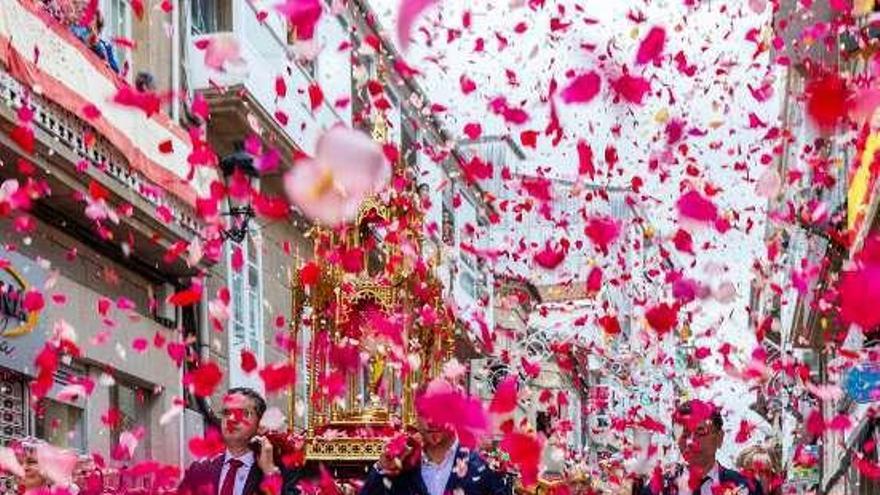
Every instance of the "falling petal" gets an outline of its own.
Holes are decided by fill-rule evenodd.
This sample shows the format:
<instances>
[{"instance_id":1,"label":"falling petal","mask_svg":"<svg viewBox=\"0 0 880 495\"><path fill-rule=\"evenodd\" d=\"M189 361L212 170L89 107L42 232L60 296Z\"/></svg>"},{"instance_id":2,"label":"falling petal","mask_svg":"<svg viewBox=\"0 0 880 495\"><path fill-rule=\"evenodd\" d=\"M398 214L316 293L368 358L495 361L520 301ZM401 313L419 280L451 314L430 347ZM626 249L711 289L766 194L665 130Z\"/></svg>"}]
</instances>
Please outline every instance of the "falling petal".
<instances>
[{"instance_id":1,"label":"falling petal","mask_svg":"<svg viewBox=\"0 0 880 495\"><path fill-rule=\"evenodd\" d=\"M564 102L570 104L576 103L581 104L588 103L594 99L599 93L601 86L601 78L596 72L588 72L574 78L567 87L563 89L560 95Z\"/></svg>"},{"instance_id":2,"label":"falling petal","mask_svg":"<svg viewBox=\"0 0 880 495\"><path fill-rule=\"evenodd\" d=\"M652 62L658 62L662 54L666 40L666 33L664 29L660 27L653 27L642 41L639 47L636 58L636 65L643 65Z\"/></svg>"},{"instance_id":3,"label":"falling petal","mask_svg":"<svg viewBox=\"0 0 880 495\"><path fill-rule=\"evenodd\" d=\"M410 38L410 32L416 21L423 12L437 2L437 0L401 0L398 9L397 34L397 42L404 51L408 49Z\"/></svg>"}]
</instances>

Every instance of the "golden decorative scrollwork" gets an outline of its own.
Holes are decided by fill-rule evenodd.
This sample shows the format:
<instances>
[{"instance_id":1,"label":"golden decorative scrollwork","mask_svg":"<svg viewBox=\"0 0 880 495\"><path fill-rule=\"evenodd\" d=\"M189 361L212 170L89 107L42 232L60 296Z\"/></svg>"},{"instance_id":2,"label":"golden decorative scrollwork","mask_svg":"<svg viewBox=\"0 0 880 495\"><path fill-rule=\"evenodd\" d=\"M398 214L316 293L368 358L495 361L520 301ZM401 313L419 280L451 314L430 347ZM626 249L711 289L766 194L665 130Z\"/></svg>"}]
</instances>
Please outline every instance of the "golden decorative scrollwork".
<instances>
[{"instance_id":1,"label":"golden decorative scrollwork","mask_svg":"<svg viewBox=\"0 0 880 495\"><path fill-rule=\"evenodd\" d=\"M383 450L386 440L382 438L355 438L346 437L330 439L315 438L307 444L306 457L311 460L328 461L373 461L378 460Z\"/></svg>"},{"instance_id":2,"label":"golden decorative scrollwork","mask_svg":"<svg viewBox=\"0 0 880 495\"><path fill-rule=\"evenodd\" d=\"M355 283L355 289L354 302L356 303L363 300L372 299L381 305L384 310L392 310L396 302L396 292L394 288L384 284L376 283L371 280L358 279Z\"/></svg>"}]
</instances>

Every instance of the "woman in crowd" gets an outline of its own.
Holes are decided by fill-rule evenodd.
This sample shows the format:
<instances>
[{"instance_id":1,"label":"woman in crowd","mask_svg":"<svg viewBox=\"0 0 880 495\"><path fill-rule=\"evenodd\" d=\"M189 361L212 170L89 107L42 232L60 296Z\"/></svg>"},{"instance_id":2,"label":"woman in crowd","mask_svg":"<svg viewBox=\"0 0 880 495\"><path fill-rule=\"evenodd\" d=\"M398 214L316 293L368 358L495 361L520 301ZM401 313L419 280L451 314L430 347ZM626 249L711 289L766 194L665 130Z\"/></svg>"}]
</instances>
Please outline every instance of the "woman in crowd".
<instances>
[{"instance_id":1,"label":"woman in crowd","mask_svg":"<svg viewBox=\"0 0 880 495\"><path fill-rule=\"evenodd\" d=\"M110 488L106 482L103 471L96 465L94 458L90 455L82 455L78 458L76 467L74 471L74 483L79 489L78 495L100 495L104 493L111 493Z\"/></svg>"},{"instance_id":2,"label":"woman in crowd","mask_svg":"<svg viewBox=\"0 0 880 495\"><path fill-rule=\"evenodd\" d=\"M743 450L737 458L737 466L744 474L760 482L763 492L767 495L780 495L782 491L783 476L779 458L772 447L758 446L752 446Z\"/></svg>"},{"instance_id":3,"label":"woman in crowd","mask_svg":"<svg viewBox=\"0 0 880 495\"><path fill-rule=\"evenodd\" d=\"M39 492L42 489L47 489L51 487L50 481L42 472L39 466L36 451L46 443L36 438L24 438L13 445L13 449L16 455L17 460L23 469L23 475L17 479L18 485L16 494L23 495Z\"/></svg>"}]
</instances>

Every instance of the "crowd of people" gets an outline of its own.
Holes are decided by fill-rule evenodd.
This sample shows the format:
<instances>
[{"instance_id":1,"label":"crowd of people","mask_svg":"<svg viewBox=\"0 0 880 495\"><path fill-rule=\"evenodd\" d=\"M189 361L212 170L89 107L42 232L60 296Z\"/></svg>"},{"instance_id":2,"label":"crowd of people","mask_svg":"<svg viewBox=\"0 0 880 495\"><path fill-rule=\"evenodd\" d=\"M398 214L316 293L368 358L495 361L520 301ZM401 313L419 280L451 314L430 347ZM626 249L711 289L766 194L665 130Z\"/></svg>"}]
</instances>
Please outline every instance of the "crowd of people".
<instances>
[{"instance_id":1,"label":"crowd of people","mask_svg":"<svg viewBox=\"0 0 880 495\"><path fill-rule=\"evenodd\" d=\"M42 440L30 438L17 442L13 450L22 469L17 474L16 495L82 495L168 493L187 495L295 495L301 493L328 493L325 485L311 482L303 466L286 462L260 425L267 406L260 394L248 388L233 388L225 395L220 413L220 424L224 450L222 454L194 461L184 472L179 482L164 486L120 488L119 473L99 468L91 456L80 457L68 480L58 480L58 473L47 473L40 461L38 451L48 445ZM646 474L627 472L624 462L603 462L598 470L583 459L573 463L552 482L530 492L560 495L580 495L606 493L625 495L707 495L719 493L734 495L781 495L782 479L780 461L774 451L760 446L749 447L740 454L735 468L721 465L715 457L724 440L723 418L719 408L700 401L689 401L679 407L674 416L677 433L677 446L685 462L668 469L659 464ZM389 442L380 458L370 469L359 490L360 495L446 495L508 495L517 492L516 479L497 453L464 447L453 429L446 425L433 424L420 417L416 426L405 435Z\"/></svg>"}]
</instances>

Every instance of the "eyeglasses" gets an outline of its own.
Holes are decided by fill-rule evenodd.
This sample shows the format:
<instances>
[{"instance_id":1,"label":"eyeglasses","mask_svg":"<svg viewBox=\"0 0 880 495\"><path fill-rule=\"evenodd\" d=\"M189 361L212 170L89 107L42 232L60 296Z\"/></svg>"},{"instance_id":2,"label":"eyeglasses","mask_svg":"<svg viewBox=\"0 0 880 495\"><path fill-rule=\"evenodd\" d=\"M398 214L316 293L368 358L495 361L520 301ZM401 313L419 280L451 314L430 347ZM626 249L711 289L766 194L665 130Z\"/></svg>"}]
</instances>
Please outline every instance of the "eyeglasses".
<instances>
[{"instance_id":1,"label":"eyeglasses","mask_svg":"<svg viewBox=\"0 0 880 495\"><path fill-rule=\"evenodd\" d=\"M242 418L251 419L256 417L256 411L252 409L238 408L224 408L220 410L220 416L223 418L229 418L240 419Z\"/></svg>"},{"instance_id":2,"label":"eyeglasses","mask_svg":"<svg viewBox=\"0 0 880 495\"><path fill-rule=\"evenodd\" d=\"M680 425L676 425L675 432L677 437L681 437L690 438L694 437L699 438L704 438L718 432L713 426L704 424L700 424L695 428L687 430Z\"/></svg>"}]
</instances>

